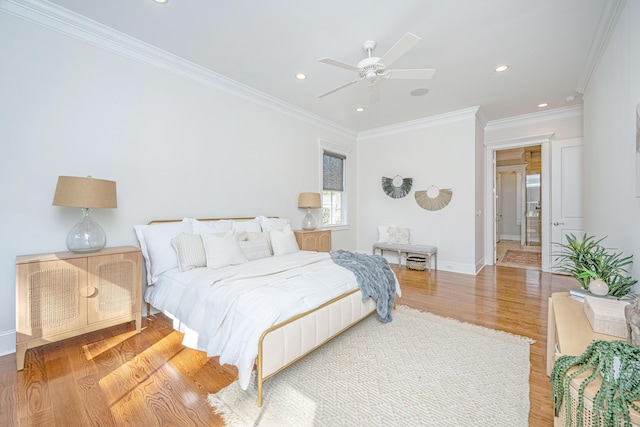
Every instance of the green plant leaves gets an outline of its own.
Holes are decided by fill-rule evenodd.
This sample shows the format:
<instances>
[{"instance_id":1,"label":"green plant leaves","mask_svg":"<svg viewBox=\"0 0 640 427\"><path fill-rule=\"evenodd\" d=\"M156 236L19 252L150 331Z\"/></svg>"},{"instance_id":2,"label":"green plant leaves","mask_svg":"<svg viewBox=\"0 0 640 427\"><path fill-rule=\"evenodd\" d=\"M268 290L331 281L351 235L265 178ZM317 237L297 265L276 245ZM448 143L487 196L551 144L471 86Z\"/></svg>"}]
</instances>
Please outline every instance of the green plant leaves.
<instances>
[{"instance_id":1,"label":"green plant leaves","mask_svg":"<svg viewBox=\"0 0 640 427\"><path fill-rule=\"evenodd\" d=\"M593 236L587 236L585 233L580 241L574 234L566 234L567 243L563 244L559 243L553 243L560 247L560 251L553 254L557 263L556 272L567 274L577 279L584 289L588 289L589 283L592 279L601 279L609 286L609 295L619 298L628 294L631 288L637 281L629 276L625 267L632 263L632 255L624 257L622 252L611 252L600 244L605 238L597 239Z\"/></svg>"}]
</instances>

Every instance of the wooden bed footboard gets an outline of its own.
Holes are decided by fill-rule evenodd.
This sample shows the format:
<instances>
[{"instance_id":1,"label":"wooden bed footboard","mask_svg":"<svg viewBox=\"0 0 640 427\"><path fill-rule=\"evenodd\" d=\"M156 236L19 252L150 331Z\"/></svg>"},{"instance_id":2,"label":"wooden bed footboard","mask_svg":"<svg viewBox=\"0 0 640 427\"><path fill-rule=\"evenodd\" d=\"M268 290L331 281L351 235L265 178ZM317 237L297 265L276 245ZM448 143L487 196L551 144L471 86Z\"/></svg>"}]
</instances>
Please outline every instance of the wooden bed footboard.
<instances>
[{"instance_id":1,"label":"wooden bed footboard","mask_svg":"<svg viewBox=\"0 0 640 427\"><path fill-rule=\"evenodd\" d=\"M285 368L374 312L376 308L375 302L370 298L363 303L361 289L356 289L326 303L313 310L300 314L268 329L262 334L258 345L257 368L258 406L262 406L262 390L263 382Z\"/></svg>"}]
</instances>

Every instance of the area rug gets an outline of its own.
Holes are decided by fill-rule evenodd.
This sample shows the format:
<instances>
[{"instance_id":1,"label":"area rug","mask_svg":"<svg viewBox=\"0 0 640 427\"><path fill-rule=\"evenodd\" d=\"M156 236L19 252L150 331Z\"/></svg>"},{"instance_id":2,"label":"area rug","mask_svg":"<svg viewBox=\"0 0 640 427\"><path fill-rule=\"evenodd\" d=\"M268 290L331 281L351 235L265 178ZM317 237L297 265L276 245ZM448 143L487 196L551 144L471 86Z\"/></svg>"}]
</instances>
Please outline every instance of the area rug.
<instances>
[{"instance_id":1,"label":"area rug","mask_svg":"<svg viewBox=\"0 0 640 427\"><path fill-rule=\"evenodd\" d=\"M503 263L518 264L530 266L535 267L541 267L541 253L539 252L526 251L516 250L507 250L502 260Z\"/></svg>"},{"instance_id":2,"label":"area rug","mask_svg":"<svg viewBox=\"0 0 640 427\"><path fill-rule=\"evenodd\" d=\"M263 388L263 407L257 407L257 388L254 380L246 392L235 382L217 393L209 395L209 402L224 419L228 426L439 426L527 426L529 410L530 339L452 320L400 306L393 313L393 321L386 324L379 322L374 314L265 382Z\"/></svg>"}]
</instances>

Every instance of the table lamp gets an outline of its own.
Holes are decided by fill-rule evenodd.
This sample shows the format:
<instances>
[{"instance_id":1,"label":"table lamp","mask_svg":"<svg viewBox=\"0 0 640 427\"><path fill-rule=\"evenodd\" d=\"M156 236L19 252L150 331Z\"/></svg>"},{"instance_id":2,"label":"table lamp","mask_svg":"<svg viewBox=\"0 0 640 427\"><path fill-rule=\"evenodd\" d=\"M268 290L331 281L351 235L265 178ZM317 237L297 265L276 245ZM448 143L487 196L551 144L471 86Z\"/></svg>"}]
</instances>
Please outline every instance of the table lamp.
<instances>
[{"instance_id":1,"label":"table lamp","mask_svg":"<svg viewBox=\"0 0 640 427\"><path fill-rule=\"evenodd\" d=\"M111 181L86 177L59 176L52 205L57 206L77 207L82 208L82 218L69 232L66 239L66 244L69 251L77 253L84 253L97 252L106 246L106 235L104 230L92 219L91 210L97 208L117 208L116 185L115 181Z\"/></svg>"},{"instance_id":2,"label":"table lamp","mask_svg":"<svg viewBox=\"0 0 640 427\"><path fill-rule=\"evenodd\" d=\"M319 193L307 192L303 192L305 193L300 193L298 201L298 208L307 208L307 213L303 219L302 224L302 228L306 230L312 230L316 228L317 224L315 217L311 213L311 209L317 209L322 207L321 200L321 196Z\"/></svg>"}]
</instances>

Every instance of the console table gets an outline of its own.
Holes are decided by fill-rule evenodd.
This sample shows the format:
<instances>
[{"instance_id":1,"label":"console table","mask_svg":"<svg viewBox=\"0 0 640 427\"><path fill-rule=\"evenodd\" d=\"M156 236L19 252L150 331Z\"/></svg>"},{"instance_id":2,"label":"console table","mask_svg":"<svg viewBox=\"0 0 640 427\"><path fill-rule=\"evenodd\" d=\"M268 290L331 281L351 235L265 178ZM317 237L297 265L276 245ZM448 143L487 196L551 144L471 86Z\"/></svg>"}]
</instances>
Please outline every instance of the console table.
<instances>
[{"instance_id":1,"label":"console table","mask_svg":"<svg viewBox=\"0 0 640 427\"><path fill-rule=\"evenodd\" d=\"M584 311L583 303L570 298L568 292L553 293L549 299L548 308L547 353L547 375L550 375L556 359L563 355L569 355L576 356L582 354L593 340L605 340L610 341L621 340L621 338L594 332ZM598 379L585 388L585 408L583 414L584 426L591 426L592 416L590 404L600 386L600 380ZM571 383L571 402L563 402L563 404L571 404L572 417L574 421L578 403L578 389L582 381L588 376L588 372L573 379ZM555 418L555 427L566 426L564 405ZM631 416L632 425L640 427L640 414L632 410Z\"/></svg>"}]
</instances>

